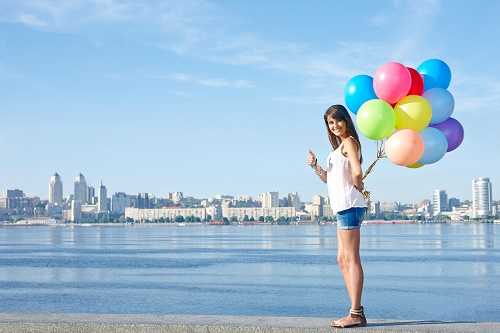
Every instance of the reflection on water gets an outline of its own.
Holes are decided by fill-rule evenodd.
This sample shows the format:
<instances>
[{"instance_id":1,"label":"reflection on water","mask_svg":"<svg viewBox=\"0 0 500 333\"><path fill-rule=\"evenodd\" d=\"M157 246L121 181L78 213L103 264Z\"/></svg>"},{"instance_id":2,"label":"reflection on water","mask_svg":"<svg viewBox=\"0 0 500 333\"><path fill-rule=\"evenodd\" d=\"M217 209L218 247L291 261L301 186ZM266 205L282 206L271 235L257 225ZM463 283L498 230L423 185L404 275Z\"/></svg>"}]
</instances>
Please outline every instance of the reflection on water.
<instances>
[{"instance_id":1,"label":"reflection on water","mask_svg":"<svg viewBox=\"0 0 500 333\"><path fill-rule=\"evenodd\" d=\"M0 227L0 312L64 312L196 314L308 316L337 316L343 314L349 306L342 278L336 265L336 226L173 226L135 225L131 226L116 226ZM364 225L362 231L362 257L365 274L365 288L363 301L369 317L404 319L500 321L500 296L498 290L500 275L499 224L414 224L410 225Z\"/></svg>"}]
</instances>

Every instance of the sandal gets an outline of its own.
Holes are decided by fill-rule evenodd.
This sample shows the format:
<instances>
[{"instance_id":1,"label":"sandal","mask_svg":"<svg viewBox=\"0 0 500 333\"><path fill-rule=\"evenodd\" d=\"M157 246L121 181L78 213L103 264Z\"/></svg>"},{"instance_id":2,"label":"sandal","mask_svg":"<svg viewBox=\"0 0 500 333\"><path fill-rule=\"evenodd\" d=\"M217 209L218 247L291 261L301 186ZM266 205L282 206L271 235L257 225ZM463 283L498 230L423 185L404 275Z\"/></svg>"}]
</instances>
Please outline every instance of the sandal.
<instances>
[{"instance_id":1,"label":"sandal","mask_svg":"<svg viewBox=\"0 0 500 333\"><path fill-rule=\"evenodd\" d=\"M332 321L330 324L331 327L340 328L359 327L363 327L367 326L367 322L366 318L364 314L364 309L361 305L360 309L351 309L349 315L341 319Z\"/></svg>"}]
</instances>

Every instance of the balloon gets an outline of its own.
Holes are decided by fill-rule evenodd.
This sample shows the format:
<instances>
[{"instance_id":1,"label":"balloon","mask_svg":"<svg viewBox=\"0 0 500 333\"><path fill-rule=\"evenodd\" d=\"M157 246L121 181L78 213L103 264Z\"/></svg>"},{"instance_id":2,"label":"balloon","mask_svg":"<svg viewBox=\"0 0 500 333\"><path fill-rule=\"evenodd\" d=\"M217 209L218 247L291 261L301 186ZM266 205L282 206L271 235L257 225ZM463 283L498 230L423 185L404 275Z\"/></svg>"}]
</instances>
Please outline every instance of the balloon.
<instances>
[{"instance_id":1,"label":"balloon","mask_svg":"<svg viewBox=\"0 0 500 333\"><path fill-rule=\"evenodd\" d=\"M423 95L424 99L425 97L431 105L432 109L432 118L430 124L432 125L440 123L448 119L453 112L454 106L454 99L451 93L445 89L441 88L433 88L426 91Z\"/></svg>"},{"instance_id":2,"label":"balloon","mask_svg":"<svg viewBox=\"0 0 500 333\"><path fill-rule=\"evenodd\" d=\"M431 105L429 103L423 96L411 95L405 97L397 103L394 109L396 120L396 129L404 129L406 128L420 131L429 125L432 115Z\"/></svg>"},{"instance_id":3,"label":"balloon","mask_svg":"<svg viewBox=\"0 0 500 333\"><path fill-rule=\"evenodd\" d=\"M397 103L402 97L406 96L411 86L411 75L407 68L402 64L395 62L391 62L386 64L385 64L378 68L375 74L373 84L375 92L379 99L383 99L389 103Z\"/></svg>"},{"instance_id":4,"label":"balloon","mask_svg":"<svg viewBox=\"0 0 500 333\"><path fill-rule=\"evenodd\" d=\"M440 88L447 89L450 83L451 79L451 71L449 67L446 63L441 60L437 59L430 59L423 62L417 69L419 73L423 75L424 81L424 90L428 90L434 88Z\"/></svg>"},{"instance_id":5,"label":"balloon","mask_svg":"<svg viewBox=\"0 0 500 333\"><path fill-rule=\"evenodd\" d=\"M414 169L419 168L423 166L424 165L418 162L414 163L410 165L407 165L408 168L412 168Z\"/></svg>"},{"instance_id":6,"label":"balloon","mask_svg":"<svg viewBox=\"0 0 500 333\"><path fill-rule=\"evenodd\" d=\"M350 111L356 114L361 105L365 102L371 99L377 99L373 87L373 77L366 75L357 75L350 79L346 85L344 91L345 101Z\"/></svg>"},{"instance_id":7,"label":"balloon","mask_svg":"<svg viewBox=\"0 0 500 333\"><path fill-rule=\"evenodd\" d=\"M389 104L383 100L379 99L374 99L366 102L361 106L357 114L356 119L358 127L361 133L370 139L375 140L379 140L389 136L393 133L395 124L395 118L393 110Z\"/></svg>"},{"instance_id":8,"label":"balloon","mask_svg":"<svg viewBox=\"0 0 500 333\"><path fill-rule=\"evenodd\" d=\"M447 150L448 146L448 142L444 134L439 130L435 128L431 127L427 127L420 133L423 140L424 146L424 151L422 156L418 162L422 164L431 164L436 162L442 158L445 154Z\"/></svg>"},{"instance_id":9,"label":"balloon","mask_svg":"<svg viewBox=\"0 0 500 333\"><path fill-rule=\"evenodd\" d=\"M422 76L415 69L408 67L407 68L411 77L411 85L407 95L422 95L423 91L424 84Z\"/></svg>"},{"instance_id":10,"label":"balloon","mask_svg":"<svg viewBox=\"0 0 500 333\"><path fill-rule=\"evenodd\" d=\"M445 121L439 124L431 125L434 128L436 128L443 132L447 140L448 144L447 152L453 151L462 143L464 136L464 130L461 124L454 118L450 117Z\"/></svg>"},{"instance_id":11,"label":"balloon","mask_svg":"<svg viewBox=\"0 0 500 333\"><path fill-rule=\"evenodd\" d=\"M394 133L385 143L385 151L389 159L395 164L403 166L412 165L420 159L424 151L424 143L419 133L411 129L403 129Z\"/></svg>"}]
</instances>

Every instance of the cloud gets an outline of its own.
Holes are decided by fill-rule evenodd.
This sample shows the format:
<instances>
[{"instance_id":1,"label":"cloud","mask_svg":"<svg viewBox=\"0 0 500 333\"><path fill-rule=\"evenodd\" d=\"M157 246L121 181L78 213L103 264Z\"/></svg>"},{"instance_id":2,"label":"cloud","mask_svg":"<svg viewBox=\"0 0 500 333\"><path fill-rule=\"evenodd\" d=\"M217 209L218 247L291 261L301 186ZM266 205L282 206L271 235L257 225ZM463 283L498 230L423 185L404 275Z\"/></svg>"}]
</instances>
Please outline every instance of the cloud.
<instances>
[{"instance_id":1,"label":"cloud","mask_svg":"<svg viewBox=\"0 0 500 333\"><path fill-rule=\"evenodd\" d=\"M47 22L33 15L29 14L20 14L18 18L18 22L28 26L42 28L47 27Z\"/></svg>"},{"instance_id":2,"label":"cloud","mask_svg":"<svg viewBox=\"0 0 500 333\"><path fill-rule=\"evenodd\" d=\"M253 83L247 80L231 80L223 78L209 78L203 77L203 78L184 73L175 73L170 75L149 75L146 77L153 79L166 79L173 80L178 82L194 84L212 88L248 88L255 87Z\"/></svg>"}]
</instances>

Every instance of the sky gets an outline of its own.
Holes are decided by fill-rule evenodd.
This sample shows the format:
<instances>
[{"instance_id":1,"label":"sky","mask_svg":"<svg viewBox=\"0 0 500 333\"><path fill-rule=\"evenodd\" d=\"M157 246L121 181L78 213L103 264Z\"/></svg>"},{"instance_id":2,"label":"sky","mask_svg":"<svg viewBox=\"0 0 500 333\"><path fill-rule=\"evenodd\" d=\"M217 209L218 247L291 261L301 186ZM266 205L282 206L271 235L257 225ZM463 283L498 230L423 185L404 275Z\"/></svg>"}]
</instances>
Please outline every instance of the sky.
<instances>
[{"instance_id":1,"label":"sky","mask_svg":"<svg viewBox=\"0 0 500 333\"><path fill-rule=\"evenodd\" d=\"M28 195L47 198L49 177L56 171L62 176L65 196L72 193L74 177L82 171L90 185L96 186L101 180L110 193L122 191L128 193L147 192L162 196L175 191L201 198L222 194L257 196L260 192L279 191L281 196L296 191L304 202L316 194L327 195L327 188L306 164L307 150L312 148L323 165L330 150L322 115L331 104L344 104L343 89L350 77L360 74L373 75L379 65L395 60L413 68L428 58L442 58L453 71L449 90L455 98L454 116L465 128L465 139L461 146L438 162L416 170L394 165L387 160L380 162L365 183L374 200L416 202L430 198L434 189L445 189L450 197L471 199L471 178L479 176L490 177L493 184L493 199L499 198L495 187L500 185L500 84L499 1L439 1L216 1L194 0L171 1L67 0L2 0L0 6L0 190L20 188ZM361 135L365 169L376 156L376 144Z\"/></svg>"}]
</instances>

